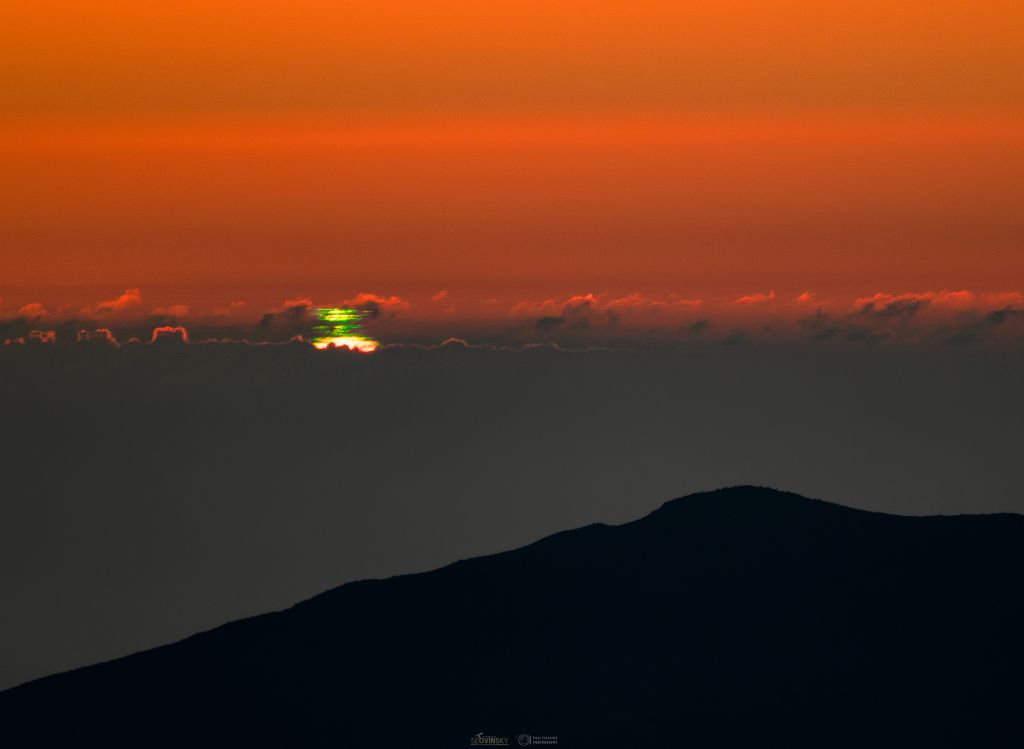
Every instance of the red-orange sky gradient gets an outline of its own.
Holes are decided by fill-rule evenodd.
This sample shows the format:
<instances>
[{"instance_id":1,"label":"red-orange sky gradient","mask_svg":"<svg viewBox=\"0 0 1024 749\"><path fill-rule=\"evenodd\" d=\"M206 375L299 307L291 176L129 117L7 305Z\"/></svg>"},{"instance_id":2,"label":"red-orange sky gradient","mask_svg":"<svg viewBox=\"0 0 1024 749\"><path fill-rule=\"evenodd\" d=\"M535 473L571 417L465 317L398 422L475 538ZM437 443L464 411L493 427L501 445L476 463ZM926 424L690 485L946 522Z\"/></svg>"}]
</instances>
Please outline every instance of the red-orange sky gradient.
<instances>
[{"instance_id":1,"label":"red-orange sky gradient","mask_svg":"<svg viewBox=\"0 0 1024 749\"><path fill-rule=\"evenodd\" d=\"M1013 293L1024 287L1024 7L1017 2L863 2L847 6L806 0L693 2L394 0L275 2L36 2L8 3L0 38L0 315L31 305L74 311L134 288L145 290L145 314L162 308L267 310L296 297L331 303L365 292L400 296L420 314L480 314L589 293L708 300L718 304L757 293L792 299L805 292L849 304L877 293Z\"/></svg>"}]
</instances>

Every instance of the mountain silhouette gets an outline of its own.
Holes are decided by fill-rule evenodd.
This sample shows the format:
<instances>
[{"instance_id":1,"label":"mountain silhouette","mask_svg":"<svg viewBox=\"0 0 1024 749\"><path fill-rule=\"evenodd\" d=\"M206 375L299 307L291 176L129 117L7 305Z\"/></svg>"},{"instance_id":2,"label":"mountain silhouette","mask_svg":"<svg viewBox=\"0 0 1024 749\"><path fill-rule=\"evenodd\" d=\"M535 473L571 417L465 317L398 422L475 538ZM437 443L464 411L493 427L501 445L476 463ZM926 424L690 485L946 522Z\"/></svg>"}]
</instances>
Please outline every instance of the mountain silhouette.
<instances>
[{"instance_id":1,"label":"mountain silhouette","mask_svg":"<svg viewBox=\"0 0 1024 749\"><path fill-rule=\"evenodd\" d=\"M431 572L348 583L288 609L224 625L174 644L25 684L0 694L0 746L107 747L463 747L493 737L523 744L531 737L556 737L560 747L1024 746L1024 515L906 517L865 512L764 488L736 487L672 500L644 518L615 527L598 524L556 534L520 549L458 562Z\"/></svg>"}]
</instances>

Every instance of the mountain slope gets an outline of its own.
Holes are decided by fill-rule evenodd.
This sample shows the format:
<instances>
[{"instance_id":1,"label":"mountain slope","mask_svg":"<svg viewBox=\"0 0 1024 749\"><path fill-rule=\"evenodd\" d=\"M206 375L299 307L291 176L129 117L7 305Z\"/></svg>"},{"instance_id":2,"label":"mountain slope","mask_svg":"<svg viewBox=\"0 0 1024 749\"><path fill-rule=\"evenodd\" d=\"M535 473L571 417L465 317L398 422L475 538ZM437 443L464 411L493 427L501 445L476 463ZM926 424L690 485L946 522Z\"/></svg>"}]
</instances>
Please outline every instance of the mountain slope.
<instances>
[{"instance_id":1,"label":"mountain slope","mask_svg":"<svg viewBox=\"0 0 1024 749\"><path fill-rule=\"evenodd\" d=\"M1009 515L910 518L863 512L766 489L738 487L675 500L637 521L620 526L595 525L560 533L515 551L455 563L434 572L347 584L284 611L236 622L162 648L30 683L0 694L0 746L468 746L476 733L512 738L520 734L559 736L559 746L1019 746L1024 737L1024 608L1020 584L1024 570L1024 516Z\"/></svg>"}]
</instances>

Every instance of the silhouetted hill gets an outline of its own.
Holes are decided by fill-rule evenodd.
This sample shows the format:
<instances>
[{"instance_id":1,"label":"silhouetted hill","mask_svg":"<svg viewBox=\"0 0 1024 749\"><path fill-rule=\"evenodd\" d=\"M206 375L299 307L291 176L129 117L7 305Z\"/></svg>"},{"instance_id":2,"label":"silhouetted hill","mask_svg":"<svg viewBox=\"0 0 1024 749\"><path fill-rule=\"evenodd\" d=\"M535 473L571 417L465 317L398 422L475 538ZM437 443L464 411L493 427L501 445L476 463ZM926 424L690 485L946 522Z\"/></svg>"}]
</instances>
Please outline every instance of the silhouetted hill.
<instances>
[{"instance_id":1,"label":"silhouetted hill","mask_svg":"<svg viewBox=\"0 0 1024 749\"><path fill-rule=\"evenodd\" d=\"M168 646L33 682L0 694L0 746L193 747L200 746L465 747L476 733L501 737L556 735L564 747L1021 746L1024 741L1024 516L899 517L858 511L767 489L739 487L673 500L641 520L618 526L595 525L557 534L515 551L460 562L428 573L347 584L281 612L239 621Z\"/></svg>"}]
</instances>

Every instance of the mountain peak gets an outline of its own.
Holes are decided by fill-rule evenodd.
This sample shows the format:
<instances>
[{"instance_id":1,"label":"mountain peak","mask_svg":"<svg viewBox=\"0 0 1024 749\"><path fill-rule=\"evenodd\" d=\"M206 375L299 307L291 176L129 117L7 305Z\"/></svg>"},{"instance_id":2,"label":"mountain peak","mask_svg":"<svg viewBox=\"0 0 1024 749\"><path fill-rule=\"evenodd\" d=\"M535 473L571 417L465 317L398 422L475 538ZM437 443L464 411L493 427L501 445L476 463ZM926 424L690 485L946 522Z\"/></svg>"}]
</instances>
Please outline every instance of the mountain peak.
<instances>
[{"instance_id":1,"label":"mountain peak","mask_svg":"<svg viewBox=\"0 0 1024 749\"><path fill-rule=\"evenodd\" d=\"M795 493L758 485L737 485L688 495L667 501L641 520L656 522L669 522L673 519L683 517L741 521L773 516L779 519L804 515L808 513L835 512L843 514L867 512L816 499L811 499Z\"/></svg>"},{"instance_id":2,"label":"mountain peak","mask_svg":"<svg viewBox=\"0 0 1024 749\"><path fill-rule=\"evenodd\" d=\"M344 585L288 610L237 622L168 646L31 683L0 694L0 731L12 746L371 745L461 746L483 727L490 736L555 735L564 746L746 745L779 746L1019 745L1024 739L1024 687L1016 676L1024 669L1024 606L1017 592L1024 569L1024 525L1014 516L927 518L901 517L859 511L763 487L739 486L674 499L640 520L618 526L588 526L509 552L464 561L427 573Z\"/></svg>"}]
</instances>

